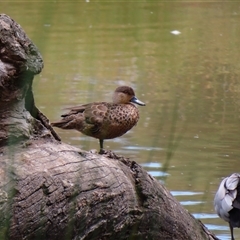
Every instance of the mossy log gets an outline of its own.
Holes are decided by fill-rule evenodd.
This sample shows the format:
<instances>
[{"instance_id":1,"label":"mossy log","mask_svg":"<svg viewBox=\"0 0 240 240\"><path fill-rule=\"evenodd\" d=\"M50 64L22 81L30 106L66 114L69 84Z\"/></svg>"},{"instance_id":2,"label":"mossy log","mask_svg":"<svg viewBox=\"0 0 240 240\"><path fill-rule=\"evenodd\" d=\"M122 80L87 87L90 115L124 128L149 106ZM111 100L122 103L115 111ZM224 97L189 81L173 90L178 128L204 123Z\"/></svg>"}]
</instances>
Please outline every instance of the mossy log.
<instances>
[{"instance_id":1,"label":"mossy log","mask_svg":"<svg viewBox=\"0 0 240 240\"><path fill-rule=\"evenodd\" d=\"M207 230L201 222L197 220L182 207L163 185L151 176L135 162L111 153L103 155L91 152L86 152L63 143L51 127L47 118L35 106L32 90L32 82L35 74L39 73L43 67L42 58L37 48L30 40L19 25L5 14L0 14L0 21L0 217L0 239L59 239L80 239L84 240L117 239L176 239L180 240L193 239L218 239Z\"/></svg>"}]
</instances>

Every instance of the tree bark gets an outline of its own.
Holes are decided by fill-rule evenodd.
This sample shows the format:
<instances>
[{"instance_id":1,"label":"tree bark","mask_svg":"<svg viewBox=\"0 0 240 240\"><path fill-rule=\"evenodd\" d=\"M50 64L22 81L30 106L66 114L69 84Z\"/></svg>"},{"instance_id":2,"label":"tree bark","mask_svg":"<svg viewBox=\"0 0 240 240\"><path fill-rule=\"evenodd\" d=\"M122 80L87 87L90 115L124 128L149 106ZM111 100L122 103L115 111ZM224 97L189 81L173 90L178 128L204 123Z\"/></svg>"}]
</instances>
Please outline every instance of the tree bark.
<instances>
[{"instance_id":1,"label":"tree bark","mask_svg":"<svg viewBox=\"0 0 240 240\"><path fill-rule=\"evenodd\" d=\"M43 67L42 58L36 47L30 40L19 25L6 15L0 14L0 21L0 217L0 239L80 239L84 240L115 239L183 239L217 239L201 222L197 220L182 207L163 185L152 177L135 162L112 153L101 155L91 152L86 152L63 143L51 127L47 118L35 107L32 89L32 83L34 75L39 73Z\"/></svg>"}]
</instances>

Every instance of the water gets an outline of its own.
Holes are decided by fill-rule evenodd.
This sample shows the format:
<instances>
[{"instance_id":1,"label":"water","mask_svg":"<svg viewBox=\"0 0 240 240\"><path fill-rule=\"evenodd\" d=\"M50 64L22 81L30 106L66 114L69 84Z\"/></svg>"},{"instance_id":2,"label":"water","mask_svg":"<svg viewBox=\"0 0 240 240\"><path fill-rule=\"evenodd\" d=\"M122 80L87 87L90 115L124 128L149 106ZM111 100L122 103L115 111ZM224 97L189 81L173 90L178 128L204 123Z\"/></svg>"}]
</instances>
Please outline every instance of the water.
<instances>
[{"instance_id":1,"label":"water","mask_svg":"<svg viewBox=\"0 0 240 240\"><path fill-rule=\"evenodd\" d=\"M66 107L94 101L110 101L112 92L118 85L126 84L133 87L138 98L148 105L140 108L140 120L136 127L120 138L106 141L105 147L126 156L140 163L146 170L164 184L184 207L203 223L221 239L230 239L230 232L227 224L216 215L213 208L213 199L221 178L239 170L240 148L239 120L240 116L240 66L239 62L240 40L239 22L240 18L240 7L238 3L231 2L225 3L189 2L99 3L90 1L85 3L65 2L0 3L2 12L8 14L20 24L38 47L43 56L45 67L41 74L34 78L34 92L37 106L52 121L58 120ZM63 141L85 150L98 149L98 141L74 131L57 130ZM240 230L235 230L236 239L240 237Z\"/></svg>"}]
</instances>

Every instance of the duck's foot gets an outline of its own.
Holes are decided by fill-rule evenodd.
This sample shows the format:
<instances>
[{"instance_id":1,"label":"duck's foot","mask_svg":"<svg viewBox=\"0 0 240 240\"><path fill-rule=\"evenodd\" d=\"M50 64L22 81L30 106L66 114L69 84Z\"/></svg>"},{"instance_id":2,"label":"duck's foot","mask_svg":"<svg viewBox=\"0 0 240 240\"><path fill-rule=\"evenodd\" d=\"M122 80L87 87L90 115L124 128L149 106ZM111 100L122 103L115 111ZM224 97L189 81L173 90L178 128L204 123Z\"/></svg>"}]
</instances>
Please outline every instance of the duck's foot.
<instances>
[{"instance_id":1,"label":"duck's foot","mask_svg":"<svg viewBox=\"0 0 240 240\"><path fill-rule=\"evenodd\" d=\"M110 150L100 149L99 154L105 155L106 157L122 161L130 160L129 159L124 157L120 155L118 155L112 151Z\"/></svg>"},{"instance_id":2,"label":"duck's foot","mask_svg":"<svg viewBox=\"0 0 240 240\"><path fill-rule=\"evenodd\" d=\"M110 150L102 149L100 149L99 154L106 155L107 157L112 158L118 159L119 156Z\"/></svg>"},{"instance_id":3,"label":"duck's foot","mask_svg":"<svg viewBox=\"0 0 240 240\"><path fill-rule=\"evenodd\" d=\"M110 150L105 150L101 151L101 149L99 153L104 155L109 158L116 159L120 159L118 158L122 157L116 154Z\"/></svg>"},{"instance_id":4,"label":"duck's foot","mask_svg":"<svg viewBox=\"0 0 240 240\"><path fill-rule=\"evenodd\" d=\"M107 154L108 151L102 148L100 148L99 154L104 155L102 154Z\"/></svg>"}]
</instances>

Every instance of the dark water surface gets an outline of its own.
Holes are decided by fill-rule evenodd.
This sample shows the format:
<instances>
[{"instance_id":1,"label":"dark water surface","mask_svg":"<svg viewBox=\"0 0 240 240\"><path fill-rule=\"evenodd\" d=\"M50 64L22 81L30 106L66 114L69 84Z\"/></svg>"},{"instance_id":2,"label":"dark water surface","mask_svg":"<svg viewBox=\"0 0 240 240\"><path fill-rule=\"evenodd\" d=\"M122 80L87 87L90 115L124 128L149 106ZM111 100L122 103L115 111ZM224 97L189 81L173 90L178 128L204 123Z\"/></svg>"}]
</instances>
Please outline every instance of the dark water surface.
<instances>
[{"instance_id":1,"label":"dark water surface","mask_svg":"<svg viewBox=\"0 0 240 240\"><path fill-rule=\"evenodd\" d=\"M84 3L64 2L0 3L2 12L8 14L20 24L39 49L43 56L45 67L41 74L35 78L34 89L37 106L53 121L58 120L65 107L72 106L94 101L110 101L113 90L119 85L129 85L133 87L138 98L146 103L146 107L140 107L140 120L137 126L120 138L106 141L105 146L118 153L127 156L141 164L152 175L164 183L181 204L200 220L221 239L230 239L228 224L218 218L213 209L213 198L221 178L235 172L240 172L240 19L240 4L231 2L225 3L188 2L110 3L98 3L89 1ZM85 150L98 149L98 141L74 131L65 131L57 130L63 141ZM235 230L236 239L240 238L240 230Z\"/></svg>"}]
</instances>

